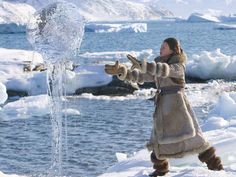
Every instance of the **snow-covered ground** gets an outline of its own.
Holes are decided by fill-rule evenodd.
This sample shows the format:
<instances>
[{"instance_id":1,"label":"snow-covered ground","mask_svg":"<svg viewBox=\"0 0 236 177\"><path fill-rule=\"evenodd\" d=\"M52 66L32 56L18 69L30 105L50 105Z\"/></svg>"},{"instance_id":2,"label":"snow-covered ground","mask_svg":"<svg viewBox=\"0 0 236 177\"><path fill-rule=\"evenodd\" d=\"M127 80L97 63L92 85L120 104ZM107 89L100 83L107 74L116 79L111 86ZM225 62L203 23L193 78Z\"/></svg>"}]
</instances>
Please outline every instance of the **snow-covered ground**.
<instances>
[{"instance_id":1,"label":"snow-covered ground","mask_svg":"<svg viewBox=\"0 0 236 177\"><path fill-rule=\"evenodd\" d=\"M223 92L218 98L216 102L212 106L211 110L209 112L208 117L202 125L202 130L204 131L204 135L212 144L216 149L216 153L221 157L224 167L224 171L212 171L208 170L205 164L203 164L198 160L197 155L186 156L186 157L179 159L170 159L170 172L165 176L186 177L193 177L195 176L208 177L212 176L213 177L217 176L232 177L236 176L236 154L235 150L236 144L236 92ZM153 171L149 153L145 148L136 153L131 157L127 158L127 154L118 153L116 154L118 161L115 165L106 170L108 171L98 177L148 177L148 174ZM202 98L196 96L194 101L201 101Z\"/></svg>"},{"instance_id":2,"label":"snow-covered ground","mask_svg":"<svg viewBox=\"0 0 236 177\"><path fill-rule=\"evenodd\" d=\"M208 52L210 51L203 51L199 53L201 54L195 54L191 57L189 57L189 60L187 64L187 75L203 79L220 79L218 78L225 79L236 79L236 69L235 71L236 63L236 56L234 56L224 55L219 48L214 51Z\"/></svg>"},{"instance_id":3,"label":"snow-covered ground","mask_svg":"<svg viewBox=\"0 0 236 177\"><path fill-rule=\"evenodd\" d=\"M145 23L137 23L119 24L113 24L105 23L103 24L93 23L91 24L87 24L85 27L85 32L105 33L112 32L128 32L132 33L132 32L136 33L141 32L147 32L147 24Z\"/></svg>"},{"instance_id":4,"label":"snow-covered ground","mask_svg":"<svg viewBox=\"0 0 236 177\"><path fill-rule=\"evenodd\" d=\"M25 72L24 67L30 63L32 68L39 64L41 64L44 62L40 54L30 51L10 49L5 49L1 48L0 51L0 81L6 86L7 90L22 91L26 92L30 95L34 95L43 94L47 93L46 71L41 72L39 71ZM104 73L104 65L100 64L95 66L82 66L77 68L73 71L67 70L67 93L71 94L75 93L75 90L82 87L97 86L105 85L112 81L112 77ZM88 78L91 82L86 82Z\"/></svg>"}]
</instances>

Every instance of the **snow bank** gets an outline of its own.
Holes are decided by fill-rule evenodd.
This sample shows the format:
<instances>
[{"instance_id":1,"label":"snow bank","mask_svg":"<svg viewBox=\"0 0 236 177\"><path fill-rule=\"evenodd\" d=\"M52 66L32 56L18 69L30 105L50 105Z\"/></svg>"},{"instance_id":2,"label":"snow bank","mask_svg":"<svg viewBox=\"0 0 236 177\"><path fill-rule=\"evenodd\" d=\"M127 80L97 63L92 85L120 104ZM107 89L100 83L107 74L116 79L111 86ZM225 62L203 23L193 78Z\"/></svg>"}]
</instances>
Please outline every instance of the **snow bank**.
<instances>
[{"instance_id":1,"label":"snow bank","mask_svg":"<svg viewBox=\"0 0 236 177\"><path fill-rule=\"evenodd\" d=\"M236 30L236 25L224 24L220 24L216 26L215 29L224 30Z\"/></svg>"},{"instance_id":2,"label":"snow bank","mask_svg":"<svg viewBox=\"0 0 236 177\"><path fill-rule=\"evenodd\" d=\"M187 20L189 22L220 22L219 18L213 14L209 13L192 13Z\"/></svg>"},{"instance_id":3,"label":"snow bank","mask_svg":"<svg viewBox=\"0 0 236 177\"><path fill-rule=\"evenodd\" d=\"M134 33L143 32L147 32L147 24L145 23L137 23L119 24L99 24L93 23L95 24L87 24L85 27L85 32L105 33L114 32L123 32Z\"/></svg>"},{"instance_id":4,"label":"snow bank","mask_svg":"<svg viewBox=\"0 0 236 177\"><path fill-rule=\"evenodd\" d=\"M28 63L32 63L31 67L33 68L35 65L43 63L43 60L40 54L36 53L37 52L22 50L8 49L0 48L0 82L2 82L7 88L7 90L27 91L28 93L37 94L43 93L42 90L44 90L45 92L46 86L46 76L45 72L24 72L24 66L30 64Z\"/></svg>"},{"instance_id":5,"label":"snow bank","mask_svg":"<svg viewBox=\"0 0 236 177\"><path fill-rule=\"evenodd\" d=\"M180 159L170 160L170 172L166 175L168 176L183 177L192 177L196 176L207 177L213 177L218 176L231 177L236 176L235 170L236 166L236 163L234 162L229 166L225 166L225 171L212 171L208 170L206 166L203 166L197 158L197 157L192 156L187 158L184 158ZM148 151L144 150L139 150L134 156L119 162L115 165L109 168L106 173L103 174L97 177L148 177L148 173L149 174L154 171L153 170L152 165L150 161L150 155Z\"/></svg>"},{"instance_id":6,"label":"snow bank","mask_svg":"<svg viewBox=\"0 0 236 177\"><path fill-rule=\"evenodd\" d=\"M32 68L39 64L45 63L44 62L40 54L31 51L8 49L0 49L0 82L4 84L8 90L27 92L30 95L38 95L47 93L46 71L41 72L37 71L28 72L24 72L24 67L30 63ZM112 81L112 77L104 72L104 65L109 63L114 64L114 60L120 60L130 67L131 63L127 60L126 55L130 53L141 59L145 58L151 61L154 55L152 49L149 49L141 51L122 51L106 52L84 53L79 56L86 59L91 63L95 62L95 64L83 65L78 66L74 71L67 70L66 74L67 78L66 88L67 90L67 94L73 94L77 89L87 87L93 87L106 85ZM228 56L222 53L219 48L218 50L212 52L204 51L199 54L196 54L189 58L187 65L187 76L195 77L203 79L236 79L236 72L234 68L236 67L236 56Z\"/></svg>"},{"instance_id":7,"label":"snow bank","mask_svg":"<svg viewBox=\"0 0 236 177\"><path fill-rule=\"evenodd\" d=\"M8 97L6 90L5 84L4 86L0 81L0 105L3 104L4 104Z\"/></svg>"},{"instance_id":8,"label":"snow bank","mask_svg":"<svg viewBox=\"0 0 236 177\"><path fill-rule=\"evenodd\" d=\"M35 11L35 9L31 6L27 4L23 3L12 3L4 1L0 1L0 33L14 33L25 32L26 30L26 25L28 22L31 16Z\"/></svg>"},{"instance_id":9,"label":"snow bank","mask_svg":"<svg viewBox=\"0 0 236 177\"><path fill-rule=\"evenodd\" d=\"M40 54L35 52L22 50L6 49L0 48L0 81L6 86L7 90L21 91L25 91L30 95L35 95L48 93L47 92L46 71L41 72L37 71L28 72L24 72L24 66L30 63L32 68L39 64L41 64L44 62ZM104 72L104 63L99 65L80 66L74 71L67 71L67 82L66 86L67 90L67 94L71 94L75 93L75 90L79 88L106 85L112 80L112 77Z\"/></svg>"},{"instance_id":10,"label":"snow bank","mask_svg":"<svg viewBox=\"0 0 236 177\"><path fill-rule=\"evenodd\" d=\"M100 64L96 65L91 65L81 66L77 68L72 72L73 71L67 71L67 81L66 85L67 93L69 94L73 94L79 88L90 87L94 87L99 86L106 85L112 81L112 77L111 75L107 75L104 70L104 66L103 64Z\"/></svg>"},{"instance_id":11,"label":"snow bank","mask_svg":"<svg viewBox=\"0 0 236 177\"><path fill-rule=\"evenodd\" d=\"M226 93L228 92L223 92L220 96L218 101L215 105L214 107L210 112L210 114L216 115L226 118L224 119L229 119L234 116L235 116L236 119L236 92Z\"/></svg>"},{"instance_id":12,"label":"snow bank","mask_svg":"<svg viewBox=\"0 0 236 177\"><path fill-rule=\"evenodd\" d=\"M235 71L236 65L236 56L229 56L222 53L220 49L216 49L215 51L211 52L206 51L202 51L198 56L198 54L194 54L189 60L187 64L187 69L186 73L188 76L195 77L203 79L236 79L236 69Z\"/></svg>"}]
</instances>

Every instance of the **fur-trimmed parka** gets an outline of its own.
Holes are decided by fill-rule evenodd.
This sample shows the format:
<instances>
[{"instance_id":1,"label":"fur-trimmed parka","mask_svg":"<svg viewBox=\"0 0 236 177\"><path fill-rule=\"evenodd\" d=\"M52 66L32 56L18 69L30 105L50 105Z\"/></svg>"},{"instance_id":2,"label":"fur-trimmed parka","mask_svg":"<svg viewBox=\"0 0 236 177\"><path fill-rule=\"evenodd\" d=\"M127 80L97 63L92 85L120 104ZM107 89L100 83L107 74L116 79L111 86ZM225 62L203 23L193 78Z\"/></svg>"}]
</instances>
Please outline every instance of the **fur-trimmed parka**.
<instances>
[{"instance_id":1,"label":"fur-trimmed parka","mask_svg":"<svg viewBox=\"0 0 236 177\"><path fill-rule=\"evenodd\" d=\"M126 74L119 79L126 80L142 84L145 82L155 82L158 89L155 99L155 110L153 116L153 127L150 139L146 147L151 151L154 151L156 156L158 159L175 158L179 158L189 154L197 154L203 152L211 146L209 142L204 138L194 113L190 105L184 92L185 80L185 68L186 54L177 55L166 58L157 57L154 61L150 63L142 60L141 66L142 70L127 70Z\"/></svg>"}]
</instances>

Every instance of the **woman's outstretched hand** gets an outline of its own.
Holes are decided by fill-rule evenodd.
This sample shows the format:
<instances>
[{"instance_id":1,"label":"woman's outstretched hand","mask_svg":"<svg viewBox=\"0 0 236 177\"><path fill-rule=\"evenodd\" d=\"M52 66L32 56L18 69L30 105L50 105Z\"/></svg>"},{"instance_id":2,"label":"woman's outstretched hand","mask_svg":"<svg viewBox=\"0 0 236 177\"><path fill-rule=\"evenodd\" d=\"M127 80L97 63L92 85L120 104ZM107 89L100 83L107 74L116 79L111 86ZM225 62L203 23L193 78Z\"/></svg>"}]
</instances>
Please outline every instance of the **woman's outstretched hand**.
<instances>
[{"instance_id":1,"label":"woman's outstretched hand","mask_svg":"<svg viewBox=\"0 0 236 177\"><path fill-rule=\"evenodd\" d=\"M113 75L115 75L119 78L117 79L124 80L125 80L127 75L127 68L124 64L120 64L119 61L116 61L114 65L112 65L106 64L105 67L105 72L108 74Z\"/></svg>"},{"instance_id":2,"label":"woman's outstretched hand","mask_svg":"<svg viewBox=\"0 0 236 177\"><path fill-rule=\"evenodd\" d=\"M119 61L115 61L117 62L113 65L106 64L105 67L105 71L106 73L111 75L115 75L119 74L119 69L120 65Z\"/></svg>"},{"instance_id":3,"label":"woman's outstretched hand","mask_svg":"<svg viewBox=\"0 0 236 177\"><path fill-rule=\"evenodd\" d=\"M142 62L140 61L135 57L129 54L128 53L127 57L131 62L132 63L131 70L134 70L135 68L139 70L142 70Z\"/></svg>"}]
</instances>

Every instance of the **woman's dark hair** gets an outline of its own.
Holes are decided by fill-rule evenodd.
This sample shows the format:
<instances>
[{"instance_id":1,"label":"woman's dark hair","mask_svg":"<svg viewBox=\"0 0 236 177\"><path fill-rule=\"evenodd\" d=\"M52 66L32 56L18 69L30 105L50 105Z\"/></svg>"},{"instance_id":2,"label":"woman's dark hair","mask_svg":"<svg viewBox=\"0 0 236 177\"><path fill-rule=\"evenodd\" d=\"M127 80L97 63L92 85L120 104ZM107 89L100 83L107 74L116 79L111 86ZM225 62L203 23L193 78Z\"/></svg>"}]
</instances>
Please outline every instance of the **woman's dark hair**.
<instances>
[{"instance_id":1,"label":"woman's dark hair","mask_svg":"<svg viewBox=\"0 0 236 177\"><path fill-rule=\"evenodd\" d=\"M183 51L178 40L172 37L170 38L168 38L163 41L166 42L171 50L173 51L173 55L180 55L184 52Z\"/></svg>"}]
</instances>

